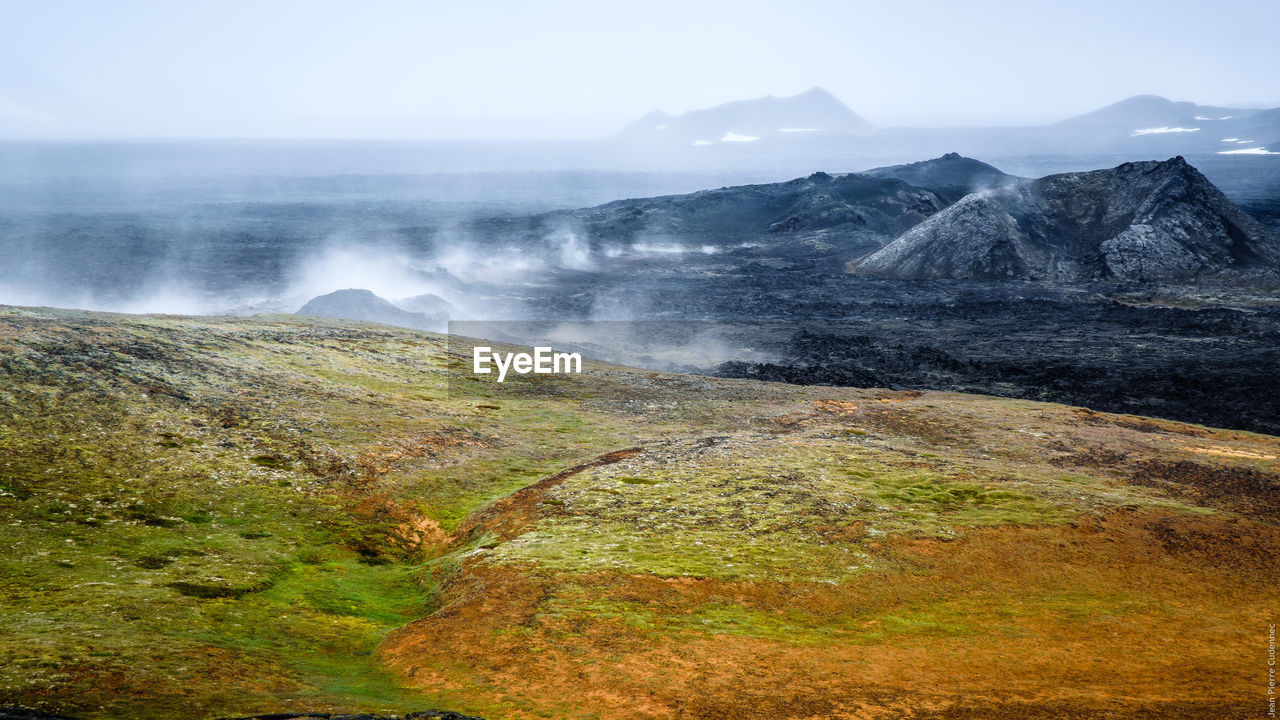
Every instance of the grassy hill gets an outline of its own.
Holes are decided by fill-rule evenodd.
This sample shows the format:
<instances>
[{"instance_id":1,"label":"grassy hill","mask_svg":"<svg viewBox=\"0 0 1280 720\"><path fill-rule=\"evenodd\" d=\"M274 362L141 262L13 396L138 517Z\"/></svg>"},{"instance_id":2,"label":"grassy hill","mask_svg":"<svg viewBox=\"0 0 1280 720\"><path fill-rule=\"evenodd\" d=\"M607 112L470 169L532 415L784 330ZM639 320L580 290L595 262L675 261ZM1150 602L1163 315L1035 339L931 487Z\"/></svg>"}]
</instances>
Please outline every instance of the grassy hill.
<instances>
[{"instance_id":1,"label":"grassy hill","mask_svg":"<svg viewBox=\"0 0 1280 720\"><path fill-rule=\"evenodd\" d=\"M286 711L405 711L442 707L492 718L950 718L1231 717L1262 713L1266 624L1274 621L1280 538L1280 438L1061 406L970 395L794 386L665 374L594 364L580 377L509 380L501 387L466 376L440 336L385 327L288 316L245 319L130 316L0 307L0 704L15 703L83 717L210 717Z\"/></svg>"}]
</instances>

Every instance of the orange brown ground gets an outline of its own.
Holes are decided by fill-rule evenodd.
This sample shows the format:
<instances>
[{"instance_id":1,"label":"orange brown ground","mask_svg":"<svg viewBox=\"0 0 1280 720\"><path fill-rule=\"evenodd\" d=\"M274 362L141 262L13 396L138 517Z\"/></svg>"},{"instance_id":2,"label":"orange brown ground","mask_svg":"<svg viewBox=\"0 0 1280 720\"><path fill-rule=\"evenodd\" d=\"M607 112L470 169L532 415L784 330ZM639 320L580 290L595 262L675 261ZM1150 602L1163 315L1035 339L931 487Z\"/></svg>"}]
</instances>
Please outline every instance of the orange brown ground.
<instances>
[{"instance_id":1,"label":"orange brown ground","mask_svg":"<svg viewBox=\"0 0 1280 720\"><path fill-rule=\"evenodd\" d=\"M0 308L0 682L0 704L20 703L82 718L224 717L266 712L384 712L442 707L490 718L863 718L1250 718L1265 713L1266 627L1276 619L1280 568L1280 438L1049 404L949 393L795 386L664 374L593 365L579 378L490 385L459 380L442 339L411 331L297 318L158 318Z\"/></svg>"},{"instance_id":2,"label":"orange brown ground","mask_svg":"<svg viewBox=\"0 0 1280 720\"><path fill-rule=\"evenodd\" d=\"M1152 447L1130 443L1135 433L1167 443L1188 445L1187 437L1234 441L1233 445L1200 444L1223 456L1257 458L1263 451L1232 448L1251 436L1080 411L1071 426L1056 428L1072 445L1057 454L1055 463L1118 478L1113 485L1158 488L1161 496L1190 502L1182 507L1124 503L1083 512L1064 523L969 528L955 537L915 537L891 533L869 543L863 523L818 528L825 540L865 542L878 570L841 583L673 577L615 571L570 573L529 563L500 563L472 553L446 587L439 611L391 634L380 647L381 658L418 687L485 692L507 700L511 717L688 718L1239 718L1259 716L1266 703L1262 683L1266 623L1275 621L1280 539L1276 508L1280 485L1271 470L1153 459ZM988 428L957 426L946 412L910 406L920 393L846 401L826 399L774 418L795 446L848 420L873 431L888 429L937 446ZM492 507L464 530L473 536L488 523L505 541L564 509L539 503L547 488L536 486ZM748 620L697 626L709 607L745 609ZM1026 446L1016 441L993 451L1017 456ZM780 618L761 630L759 618ZM1076 450L1093 442L1095 455Z\"/></svg>"},{"instance_id":3,"label":"orange brown ground","mask_svg":"<svg viewBox=\"0 0 1280 720\"><path fill-rule=\"evenodd\" d=\"M1251 717L1258 713L1261 633L1275 609L1275 559L1280 551L1280 532L1272 525L1144 511L1120 511L1092 523L1041 528L985 530L956 541L894 539L877 552L910 568L909 572L874 575L853 586L751 583L611 574L548 577L531 567L473 567L450 590L444 609L391 635L381 650L388 661L414 683L461 688L479 683L522 702L533 716L542 710L560 715L566 700L603 718L654 717L724 718L1073 717ZM950 636L877 640L851 633L813 644L700 632L658 633L607 618L557 617L540 611L567 593L639 603L665 615L679 616L711 602L808 615L816 620L874 618L891 609L944 604L970 628ZM1082 614L1068 602L1056 607L1045 599L1082 593L1123 600L1123 613Z\"/></svg>"}]
</instances>

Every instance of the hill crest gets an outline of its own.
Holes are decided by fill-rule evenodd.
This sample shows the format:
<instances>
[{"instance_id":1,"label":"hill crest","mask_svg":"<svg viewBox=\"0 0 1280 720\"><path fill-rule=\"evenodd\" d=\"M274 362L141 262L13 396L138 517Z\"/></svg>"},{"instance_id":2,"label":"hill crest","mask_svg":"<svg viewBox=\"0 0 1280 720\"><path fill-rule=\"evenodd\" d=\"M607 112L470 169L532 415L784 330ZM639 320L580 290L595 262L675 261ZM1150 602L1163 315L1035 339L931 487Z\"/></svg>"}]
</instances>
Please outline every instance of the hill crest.
<instances>
[{"instance_id":1,"label":"hill crest","mask_svg":"<svg viewBox=\"0 0 1280 720\"><path fill-rule=\"evenodd\" d=\"M905 278L1084 280L1148 281L1191 277L1243 269L1262 269L1273 273L1280 264L1280 245L1255 221L1231 202L1180 155L1169 160L1127 163L1108 170L1059 174L970 195L913 228L884 247L851 264L854 272Z\"/></svg>"}]
</instances>

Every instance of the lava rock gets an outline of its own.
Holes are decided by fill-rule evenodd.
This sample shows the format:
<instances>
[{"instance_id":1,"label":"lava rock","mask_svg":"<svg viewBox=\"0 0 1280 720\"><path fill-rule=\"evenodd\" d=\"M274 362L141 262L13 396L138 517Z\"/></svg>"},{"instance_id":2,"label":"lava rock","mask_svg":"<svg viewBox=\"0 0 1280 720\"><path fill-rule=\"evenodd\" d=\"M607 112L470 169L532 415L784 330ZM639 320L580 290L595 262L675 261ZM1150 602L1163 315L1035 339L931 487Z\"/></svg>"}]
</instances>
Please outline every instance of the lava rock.
<instances>
[{"instance_id":1,"label":"lava rock","mask_svg":"<svg viewBox=\"0 0 1280 720\"><path fill-rule=\"evenodd\" d=\"M1280 271L1280 245L1258 222L1234 205L1208 180L1180 156L1167 161L1126 163L1110 170L1054 175L968 196L849 266L853 272L909 279L1023 279L1070 282L1105 280L1144 282L1193 278L1240 270Z\"/></svg>"},{"instance_id":2,"label":"lava rock","mask_svg":"<svg viewBox=\"0 0 1280 720\"><path fill-rule=\"evenodd\" d=\"M411 312L401 308L365 289L345 289L319 296L307 302L294 314L310 316L328 317L385 324L437 332L445 330L449 315L440 313ZM418 296L411 299L417 301L429 296ZM424 299L420 304L428 304Z\"/></svg>"},{"instance_id":3,"label":"lava rock","mask_svg":"<svg viewBox=\"0 0 1280 720\"><path fill-rule=\"evenodd\" d=\"M951 204L969 194L1014 184L1020 179L1009 175L986 163L951 152L934 159L907 164L877 168L861 173L867 176L898 179L915 186L931 190Z\"/></svg>"}]
</instances>

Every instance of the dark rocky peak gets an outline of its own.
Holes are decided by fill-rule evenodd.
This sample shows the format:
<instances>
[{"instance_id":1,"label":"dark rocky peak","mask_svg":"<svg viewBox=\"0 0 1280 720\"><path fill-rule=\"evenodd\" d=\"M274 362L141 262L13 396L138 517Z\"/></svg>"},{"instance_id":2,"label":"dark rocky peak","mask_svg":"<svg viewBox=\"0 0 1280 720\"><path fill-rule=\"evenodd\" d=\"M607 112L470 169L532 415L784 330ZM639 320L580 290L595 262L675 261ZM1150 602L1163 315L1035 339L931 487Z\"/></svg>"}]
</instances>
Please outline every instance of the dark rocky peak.
<instances>
[{"instance_id":1,"label":"dark rocky peak","mask_svg":"<svg viewBox=\"0 0 1280 720\"><path fill-rule=\"evenodd\" d=\"M518 221L493 220L469 229L485 236L520 237L533 244L557 227L571 227L596 250L616 251L657 242L735 251L751 246L751 255L833 253L849 259L881 245L949 204L939 194L895 178L854 173L837 175L818 171L808 176L777 183L725 187L686 194L621 200L590 208L554 212Z\"/></svg>"},{"instance_id":2,"label":"dark rocky peak","mask_svg":"<svg viewBox=\"0 0 1280 720\"><path fill-rule=\"evenodd\" d=\"M1259 224L1236 206L1181 156L1167 160L1125 163L1112 169L1054 175L970 195L906 232L891 243L850 265L854 272L913 278L1161 281L1240 271L1277 272L1280 268L1280 246Z\"/></svg>"},{"instance_id":3,"label":"dark rocky peak","mask_svg":"<svg viewBox=\"0 0 1280 720\"><path fill-rule=\"evenodd\" d=\"M898 179L915 186L928 189L942 196L949 202L953 202L968 194L1011 184L1019 180L1016 176L1009 175L986 163L952 152L937 158L908 164L875 168L861 174L874 177Z\"/></svg>"}]
</instances>

